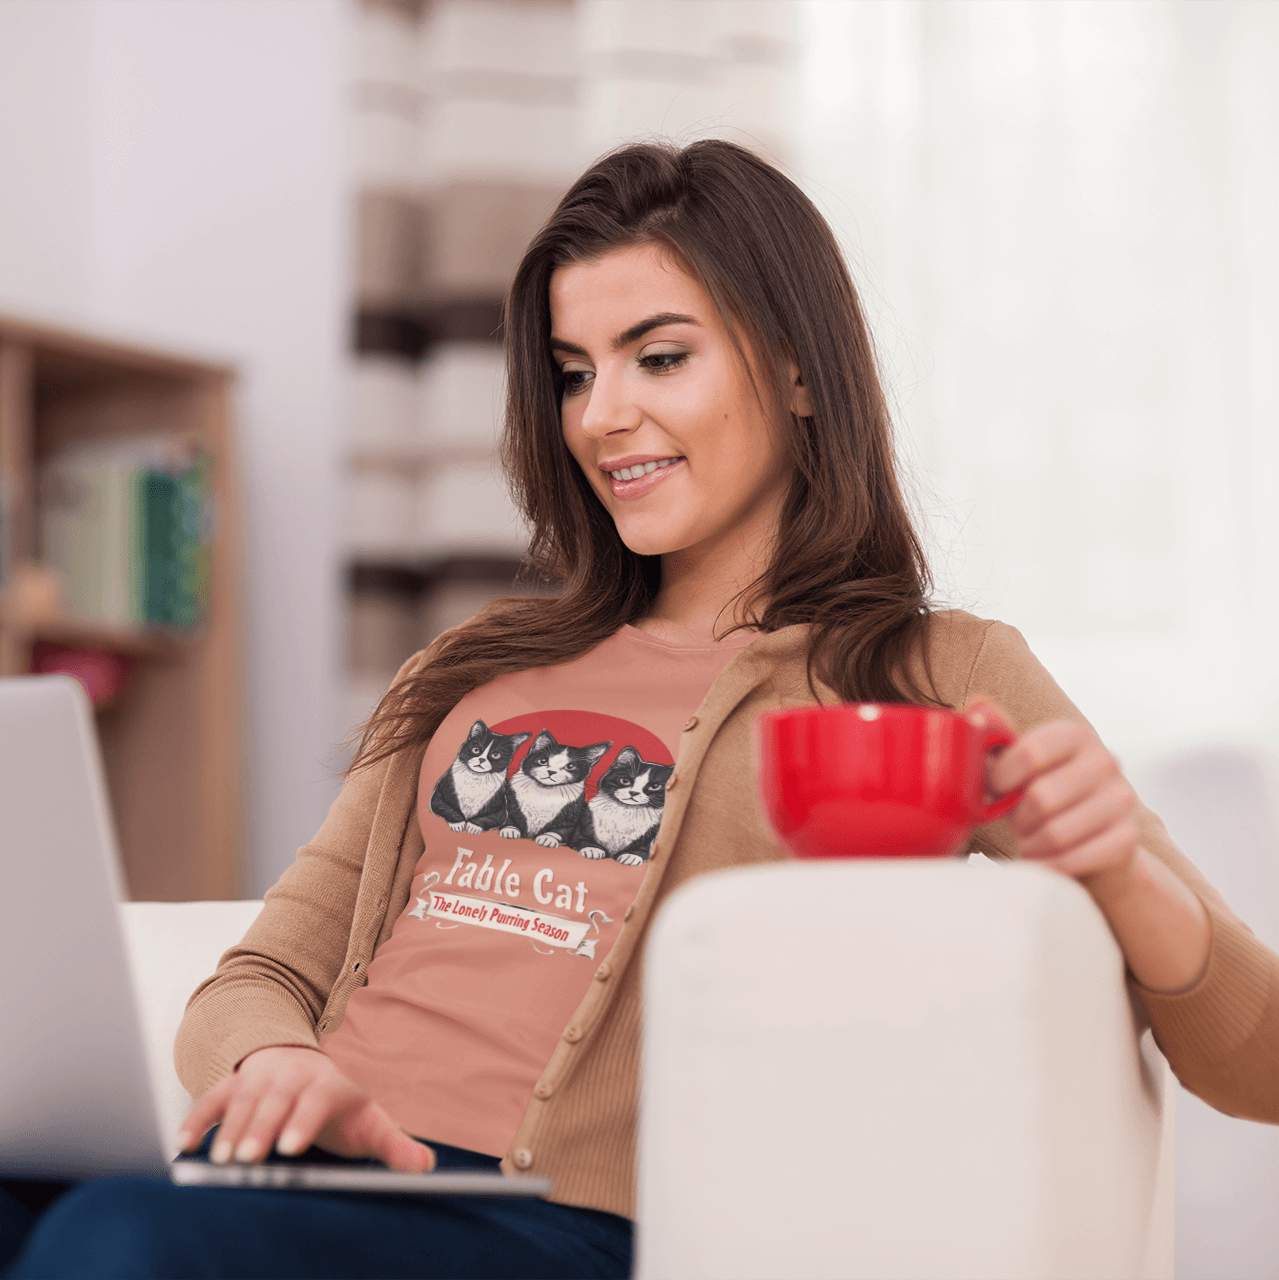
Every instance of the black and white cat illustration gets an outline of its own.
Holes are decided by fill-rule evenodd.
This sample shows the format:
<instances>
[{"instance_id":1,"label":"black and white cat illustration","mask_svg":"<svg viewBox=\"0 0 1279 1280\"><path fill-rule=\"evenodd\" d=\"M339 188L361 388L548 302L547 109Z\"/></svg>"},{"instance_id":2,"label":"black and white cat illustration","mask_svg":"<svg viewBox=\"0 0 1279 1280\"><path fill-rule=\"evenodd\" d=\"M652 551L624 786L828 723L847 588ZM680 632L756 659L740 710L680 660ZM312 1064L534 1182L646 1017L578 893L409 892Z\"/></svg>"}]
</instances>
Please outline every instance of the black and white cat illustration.
<instances>
[{"instance_id":1,"label":"black and white cat illustration","mask_svg":"<svg viewBox=\"0 0 1279 1280\"><path fill-rule=\"evenodd\" d=\"M430 811L445 819L452 830L476 833L497 828L505 821L506 804L504 790L509 765L515 752L531 735L527 733L504 735L490 731L482 720L477 720L472 726L449 770L438 780L430 799Z\"/></svg>"},{"instance_id":2,"label":"black and white cat illustration","mask_svg":"<svg viewBox=\"0 0 1279 1280\"><path fill-rule=\"evenodd\" d=\"M612 745L610 741L579 747L558 743L550 732L544 729L539 732L516 772L507 780L505 790L506 820L499 833L506 838L529 838L546 847L554 847L566 843L586 809L584 797L586 781L593 767Z\"/></svg>"},{"instance_id":3,"label":"black and white cat illustration","mask_svg":"<svg viewBox=\"0 0 1279 1280\"><path fill-rule=\"evenodd\" d=\"M663 814L666 784L675 766L644 761L634 746L625 746L600 779L597 793L586 807L570 842L582 856L593 859L612 857L622 865L639 865L649 859L651 846Z\"/></svg>"}]
</instances>

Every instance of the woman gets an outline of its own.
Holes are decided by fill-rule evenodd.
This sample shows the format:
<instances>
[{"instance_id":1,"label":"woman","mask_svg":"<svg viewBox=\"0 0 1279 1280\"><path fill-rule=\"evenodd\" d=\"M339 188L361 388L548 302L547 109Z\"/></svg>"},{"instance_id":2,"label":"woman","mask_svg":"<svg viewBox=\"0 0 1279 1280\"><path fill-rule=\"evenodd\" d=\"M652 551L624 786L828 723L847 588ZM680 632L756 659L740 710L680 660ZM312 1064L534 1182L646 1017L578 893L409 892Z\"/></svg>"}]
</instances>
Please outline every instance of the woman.
<instances>
[{"instance_id":1,"label":"woman","mask_svg":"<svg viewBox=\"0 0 1279 1280\"><path fill-rule=\"evenodd\" d=\"M1163 1050L1188 1086L1234 1114L1279 1121L1279 960L1258 944L1137 803L1113 759L1011 628L927 607L927 572L895 478L887 415L858 302L829 229L797 187L744 149L703 141L685 149L633 145L602 159L577 182L525 254L507 302L507 469L532 531L532 565L563 588L557 597L501 601L408 661L368 726L351 777L321 830L270 894L260 920L193 997L177 1043L178 1068L197 1101L181 1138L188 1150L216 1123L211 1159L251 1161L310 1148L414 1171L456 1160L551 1176L552 1202L514 1205L404 1203L242 1192L82 1189L57 1204L13 1274L38 1274L78 1213L129 1218L150 1249L146 1274L511 1276L628 1274L642 945L651 913L680 882L714 869L781 858L754 802L749 738L754 715L775 706L852 698L937 703L1008 718L1022 734L989 768L991 790L1027 789L1008 818L976 832L973 846L996 856L1030 856L1083 881L1112 925Z\"/></svg>"}]
</instances>

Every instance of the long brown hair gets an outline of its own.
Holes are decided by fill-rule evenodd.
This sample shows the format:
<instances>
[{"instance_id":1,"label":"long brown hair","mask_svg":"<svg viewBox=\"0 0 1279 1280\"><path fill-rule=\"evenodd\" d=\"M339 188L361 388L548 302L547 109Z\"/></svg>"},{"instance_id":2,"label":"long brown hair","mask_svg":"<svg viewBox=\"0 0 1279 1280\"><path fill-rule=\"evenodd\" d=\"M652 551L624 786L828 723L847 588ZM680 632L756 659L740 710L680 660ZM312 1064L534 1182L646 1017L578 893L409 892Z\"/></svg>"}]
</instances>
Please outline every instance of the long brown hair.
<instances>
[{"instance_id":1,"label":"long brown hair","mask_svg":"<svg viewBox=\"0 0 1279 1280\"><path fill-rule=\"evenodd\" d=\"M559 414L562 380L550 353L549 284L555 269L642 242L660 245L706 289L743 352L748 346L766 384L758 390L775 406L784 405L790 364L797 365L812 401L812 417L799 418L782 409L793 471L770 566L746 594L754 625L767 632L798 623L811 624L809 670L847 700L934 702L908 673L907 658L928 618L929 574L896 477L889 417L861 307L833 233L797 185L746 149L728 142L703 140L683 148L653 143L630 145L603 156L575 183L529 246L510 285L503 322L509 388L501 456L514 497L531 530L528 572L560 588L549 598L502 598L445 638L428 667L393 686L365 727L353 770L428 739L462 695L505 673L568 662L645 615L659 587L659 561L630 552L563 442Z\"/></svg>"}]
</instances>

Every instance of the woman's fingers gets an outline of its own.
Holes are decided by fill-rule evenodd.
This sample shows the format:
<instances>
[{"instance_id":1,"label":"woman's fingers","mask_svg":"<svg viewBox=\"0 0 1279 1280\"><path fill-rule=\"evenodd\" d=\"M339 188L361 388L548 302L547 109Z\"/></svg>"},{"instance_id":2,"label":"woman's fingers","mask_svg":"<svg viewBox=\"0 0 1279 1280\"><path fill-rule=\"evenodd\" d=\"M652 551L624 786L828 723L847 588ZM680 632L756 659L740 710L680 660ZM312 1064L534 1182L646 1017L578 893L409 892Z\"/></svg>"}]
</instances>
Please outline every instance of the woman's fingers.
<instances>
[{"instance_id":1,"label":"woman's fingers","mask_svg":"<svg viewBox=\"0 0 1279 1280\"><path fill-rule=\"evenodd\" d=\"M227 1163L232 1159L256 1112L260 1098L269 1089L269 1080L251 1077L247 1079L236 1074L240 1081L228 1101L208 1158L214 1163Z\"/></svg>"},{"instance_id":2,"label":"woman's fingers","mask_svg":"<svg viewBox=\"0 0 1279 1280\"><path fill-rule=\"evenodd\" d=\"M276 1142L276 1150L283 1155L298 1155L315 1143L322 1129L344 1105L350 1105L350 1095L341 1096L332 1082L316 1083L300 1094ZM346 1153L334 1150L337 1155ZM355 1086L346 1085L353 1091Z\"/></svg>"},{"instance_id":3,"label":"woman's fingers","mask_svg":"<svg viewBox=\"0 0 1279 1280\"><path fill-rule=\"evenodd\" d=\"M193 1151L211 1127L221 1119L227 1102L233 1090L233 1077L227 1077L195 1103L183 1123L178 1135L179 1150Z\"/></svg>"},{"instance_id":4,"label":"woman's fingers","mask_svg":"<svg viewBox=\"0 0 1279 1280\"><path fill-rule=\"evenodd\" d=\"M1038 726L1022 736L992 759L987 775L990 787L995 794L1004 794L1026 784L1033 778L1061 764L1079 753L1096 740L1084 725L1068 721L1059 721Z\"/></svg>"},{"instance_id":5,"label":"woman's fingers","mask_svg":"<svg viewBox=\"0 0 1279 1280\"><path fill-rule=\"evenodd\" d=\"M380 1106L366 1099L359 1105L335 1115L322 1129L318 1139L321 1146L341 1154L356 1156L370 1156L380 1160L390 1168L406 1172L423 1172L433 1167L435 1162L434 1152L405 1133Z\"/></svg>"},{"instance_id":6,"label":"woman's fingers","mask_svg":"<svg viewBox=\"0 0 1279 1280\"><path fill-rule=\"evenodd\" d=\"M1026 858L1052 858L1061 856L1130 818L1134 803L1134 797L1130 787L1122 778L1117 778L1099 789L1091 792L1039 824L1032 834L1021 836L1021 853Z\"/></svg>"},{"instance_id":7,"label":"woman's fingers","mask_svg":"<svg viewBox=\"0 0 1279 1280\"><path fill-rule=\"evenodd\" d=\"M1042 859L1044 864L1065 875L1085 880L1122 870L1132 865L1138 854L1140 846L1140 834L1133 819L1128 817L1105 827L1096 834L1065 852L1054 857Z\"/></svg>"},{"instance_id":8,"label":"woman's fingers","mask_svg":"<svg viewBox=\"0 0 1279 1280\"><path fill-rule=\"evenodd\" d=\"M373 1158L381 1160L390 1168L408 1172L421 1172L434 1167L434 1152L407 1135L391 1118L358 1087L342 1079L338 1084L318 1086L301 1096L277 1145L280 1154L297 1154L314 1144L334 1153L351 1158Z\"/></svg>"},{"instance_id":9,"label":"woman's fingers","mask_svg":"<svg viewBox=\"0 0 1279 1280\"><path fill-rule=\"evenodd\" d=\"M251 1118L235 1142L233 1156L238 1163L255 1163L267 1156L275 1145L285 1123L295 1108L298 1098L297 1085L275 1085L259 1097Z\"/></svg>"},{"instance_id":10,"label":"woman's fingers","mask_svg":"<svg viewBox=\"0 0 1279 1280\"><path fill-rule=\"evenodd\" d=\"M1081 750L1033 778L1023 798L1009 816L1011 823L1023 841L1063 814L1105 791L1116 790L1128 796L1130 807L1134 797L1114 758L1095 739L1085 743Z\"/></svg>"}]
</instances>

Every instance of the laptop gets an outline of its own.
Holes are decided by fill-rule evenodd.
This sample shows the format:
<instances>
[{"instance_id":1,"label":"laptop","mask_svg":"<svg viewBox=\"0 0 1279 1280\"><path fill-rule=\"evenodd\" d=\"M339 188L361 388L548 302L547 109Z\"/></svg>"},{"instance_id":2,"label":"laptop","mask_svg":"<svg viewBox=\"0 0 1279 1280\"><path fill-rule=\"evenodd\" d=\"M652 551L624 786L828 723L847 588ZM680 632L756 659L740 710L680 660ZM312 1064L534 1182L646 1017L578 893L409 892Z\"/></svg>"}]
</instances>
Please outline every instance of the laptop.
<instances>
[{"instance_id":1,"label":"laptop","mask_svg":"<svg viewBox=\"0 0 1279 1280\"><path fill-rule=\"evenodd\" d=\"M78 682L65 675L0 678L0 970L5 975L4 1034L0 1041L0 1178L79 1180L121 1175L166 1176L181 1184L427 1195L543 1196L552 1186L544 1177L513 1177L489 1170L452 1170L422 1174L401 1173L375 1165L310 1164L295 1159L253 1166L217 1165L190 1157L168 1160L120 919L122 877L92 711Z\"/></svg>"}]
</instances>

